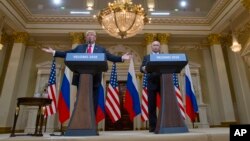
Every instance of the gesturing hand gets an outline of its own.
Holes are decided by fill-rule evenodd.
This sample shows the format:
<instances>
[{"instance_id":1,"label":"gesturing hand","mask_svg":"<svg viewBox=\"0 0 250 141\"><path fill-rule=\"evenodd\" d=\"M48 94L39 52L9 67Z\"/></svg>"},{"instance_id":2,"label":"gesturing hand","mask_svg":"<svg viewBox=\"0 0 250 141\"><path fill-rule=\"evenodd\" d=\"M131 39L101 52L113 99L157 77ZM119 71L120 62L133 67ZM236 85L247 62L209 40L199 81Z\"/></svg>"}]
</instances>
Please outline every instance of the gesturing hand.
<instances>
[{"instance_id":1,"label":"gesturing hand","mask_svg":"<svg viewBox=\"0 0 250 141\"><path fill-rule=\"evenodd\" d=\"M54 50L53 49L49 47L50 48L42 48L42 50L48 53L54 54L53 53L56 51Z\"/></svg>"},{"instance_id":2,"label":"gesturing hand","mask_svg":"<svg viewBox=\"0 0 250 141\"><path fill-rule=\"evenodd\" d=\"M127 53L122 56L122 60L128 60L132 58L132 55L128 53Z\"/></svg>"}]
</instances>

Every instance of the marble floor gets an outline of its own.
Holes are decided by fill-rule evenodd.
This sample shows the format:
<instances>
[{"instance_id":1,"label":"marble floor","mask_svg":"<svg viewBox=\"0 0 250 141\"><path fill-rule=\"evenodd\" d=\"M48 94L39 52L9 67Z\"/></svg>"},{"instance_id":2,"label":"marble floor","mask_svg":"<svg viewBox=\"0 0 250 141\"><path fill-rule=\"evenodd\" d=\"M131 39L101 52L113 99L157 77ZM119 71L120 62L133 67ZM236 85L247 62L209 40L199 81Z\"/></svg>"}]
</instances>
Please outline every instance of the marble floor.
<instances>
[{"instance_id":1,"label":"marble floor","mask_svg":"<svg viewBox=\"0 0 250 141\"><path fill-rule=\"evenodd\" d=\"M51 137L49 133L44 133L43 137L23 136L9 137L10 134L0 134L0 141L143 141L158 141L156 140L165 141L218 141L229 141L229 128L198 128L194 129L189 129L189 133L180 133L162 134L158 134L150 133L146 130L142 131L103 131L99 132L99 136L86 136L76 137L56 136L52 136ZM21 135L19 132L17 135ZM60 134L58 133L54 133L58 135Z\"/></svg>"}]
</instances>

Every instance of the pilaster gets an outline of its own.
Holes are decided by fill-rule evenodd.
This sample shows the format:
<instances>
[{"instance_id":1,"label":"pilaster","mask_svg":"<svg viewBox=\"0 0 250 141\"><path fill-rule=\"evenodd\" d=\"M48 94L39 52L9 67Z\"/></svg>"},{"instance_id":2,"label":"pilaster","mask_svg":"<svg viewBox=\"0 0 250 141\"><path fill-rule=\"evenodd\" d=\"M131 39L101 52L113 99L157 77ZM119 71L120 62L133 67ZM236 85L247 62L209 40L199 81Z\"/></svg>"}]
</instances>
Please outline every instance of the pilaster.
<instances>
[{"instance_id":1,"label":"pilaster","mask_svg":"<svg viewBox=\"0 0 250 141\"><path fill-rule=\"evenodd\" d=\"M6 107L4 108L0 108L0 127L11 127L13 122L14 115L14 111L16 104L17 93L17 89L20 84L21 69L22 69L25 51L25 44L27 43L29 35L25 32L16 32L13 34L14 38L14 44L11 53L8 66L7 69L6 74L3 85L1 98L0 99L0 107Z\"/></svg>"},{"instance_id":2,"label":"pilaster","mask_svg":"<svg viewBox=\"0 0 250 141\"><path fill-rule=\"evenodd\" d=\"M235 122L235 113L234 111L232 99L231 92L229 84L229 80L228 78L226 66L224 58L220 41L221 39L221 35L217 34L211 34L208 36L208 40L210 44L211 55L212 57L213 69L215 73L215 77L217 89L217 96L221 104L221 112L220 110L221 116L221 121L224 123L228 123Z\"/></svg>"}]
</instances>

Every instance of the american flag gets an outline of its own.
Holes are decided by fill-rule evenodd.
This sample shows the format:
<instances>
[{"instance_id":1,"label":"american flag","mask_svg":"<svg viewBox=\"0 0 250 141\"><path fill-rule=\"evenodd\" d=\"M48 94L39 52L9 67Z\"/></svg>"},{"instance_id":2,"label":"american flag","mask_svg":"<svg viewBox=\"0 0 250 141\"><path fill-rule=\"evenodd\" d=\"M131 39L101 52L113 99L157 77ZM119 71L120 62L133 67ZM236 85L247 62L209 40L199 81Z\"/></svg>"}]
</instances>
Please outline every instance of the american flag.
<instances>
[{"instance_id":1,"label":"american flag","mask_svg":"<svg viewBox=\"0 0 250 141\"><path fill-rule=\"evenodd\" d=\"M184 120L185 118L185 111L182 99L182 97L179 86L178 78L176 73L173 73L173 80L175 92L177 98L178 106L180 109L181 114L183 118Z\"/></svg>"},{"instance_id":2,"label":"american flag","mask_svg":"<svg viewBox=\"0 0 250 141\"><path fill-rule=\"evenodd\" d=\"M116 65L117 64L113 63L110 77L110 81L107 89L107 93L105 105L105 109L106 111L113 123L120 119L121 118L120 105L119 95L118 86L117 78Z\"/></svg>"},{"instance_id":3,"label":"american flag","mask_svg":"<svg viewBox=\"0 0 250 141\"><path fill-rule=\"evenodd\" d=\"M148 99L147 84L147 74L144 74L143 78L142 93L142 102L141 106L142 110L141 110L142 112L141 117L142 121L147 121L148 119Z\"/></svg>"},{"instance_id":4,"label":"american flag","mask_svg":"<svg viewBox=\"0 0 250 141\"><path fill-rule=\"evenodd\" d=\"M52 101L51 105L47 106L46 105L45 116L47 116L52 115L56 113L56 72L55 57L52 62L51 70L49 79L48 84L48 98L52 99Z\"/></svg>"}]
</instances>

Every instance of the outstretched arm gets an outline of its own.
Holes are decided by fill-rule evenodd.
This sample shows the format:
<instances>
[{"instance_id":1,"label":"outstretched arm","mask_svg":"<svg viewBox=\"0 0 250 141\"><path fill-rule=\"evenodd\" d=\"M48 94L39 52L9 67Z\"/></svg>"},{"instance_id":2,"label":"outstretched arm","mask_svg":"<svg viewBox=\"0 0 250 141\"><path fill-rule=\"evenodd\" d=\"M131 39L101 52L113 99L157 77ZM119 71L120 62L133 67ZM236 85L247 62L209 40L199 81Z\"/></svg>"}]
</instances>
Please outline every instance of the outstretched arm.
<instances>
[{"instance_id":1,"label":"outstretched arm","mask_svg":"<svg viewBox=\"0 0 250 141\"><path fill-rule=\"evenodd\" d=\"M123 55L122 56L122 60L128 60L132 58L132 55L128 53L127 53Z\"/></svg>"},{"instance_id":2,"label":"outstretched arm","mask_svg":"<svg viewBox=\"0 0 250 141\"><path fill-rule=\"evenodd\" d=\"M64 58L66 57L66 53L71 51L65 51L67 52L63 51L57 51L53 49L50 47L48 48L42 48L43 51L51 54L55 57L59 57Z\"/></svg>"},{"instance_id":3,"label":"outstretched arm","mask_svg":"<svg viewBox=\"0 0 250 141\"><path fill-rule=\"evenodd\" d=\"M50 53L54 55L55 54L55 50L49 47L50 48L42 48L42 50L48 53Z\"/></svg>"}]
</instances>

